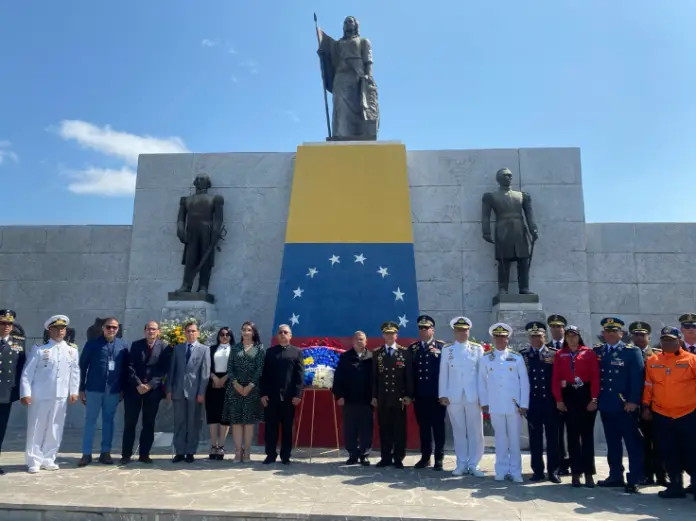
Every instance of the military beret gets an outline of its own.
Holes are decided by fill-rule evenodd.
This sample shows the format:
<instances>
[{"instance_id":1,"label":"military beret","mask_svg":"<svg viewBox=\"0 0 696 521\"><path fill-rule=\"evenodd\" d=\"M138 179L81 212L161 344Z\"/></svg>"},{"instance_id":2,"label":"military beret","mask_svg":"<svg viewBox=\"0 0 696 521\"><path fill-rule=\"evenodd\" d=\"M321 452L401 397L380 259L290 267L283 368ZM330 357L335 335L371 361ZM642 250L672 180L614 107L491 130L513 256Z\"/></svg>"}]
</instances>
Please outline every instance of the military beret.
<instances>
[{"instance_id":1,"label":"military beret","mask_svg":"<svg viewBox=\"0 0 696 521\"><path fill-rule=\"evenodd\" d=\"M660 338L681 339L682 335L681 336L681 331L677 328L667 326L661 329Z\"/></svg>"},{"instance_id":2,"label":"military beret","mask_svg":"<svg viewBox=\"0 0 696 521\"><path fill-rule=\"evenodd\" d=\"M681 325L690 324L696 324L696 313L689 313L681 315L678 319Z\"/></svg>"},{"instance_id":3,"label":"military beret","mask_svg":"<svg viewBox=\"0 0 696 521\"><path fill-rule=\"evenodd\" d=\"M611 331L614 330L622 330L625 324L625 322L619 318L615 317L604 317L600 322L601 327L605 330Z\"/></svg>"},{"instance_id":4,"label":"military beret","mask_svg":"<svg viewBox=\"0 0 696 521\"><path fill-rule=\"evenodd\" d=\"M651 326L647 323L639 321L631 323L628 328L630 333L638 333L651 334Z\"/></svg>"},{"instance_id":5,"label":"military beret","mask_svg":"<svg viewBox=\"0 0 696 521\"><path fill-rule=\"evenodd\" d=\"M397 333L399 328L398 324L392 321L387 321L389 322L384 322L381 327L382 334L383 333Z\"/></svg>"},{"instance_id":6,"label":"military beret","mask_svg":"<svg viewBox=\"0 0 696 521\"><path fill-rule=\"evenodd\" d=\"M473 326L471 320L466 317L462 316L454 317L450 322L450 327L453 329L469 329Z\"/></svg>"},{"instance_id":7,"label":"military beret","mask_svg":"<svg viewBox=\"0 0 696 521\"><path fill-rule=\"evenodd\" d=\"M489 329L489 334L492 336L499 336L506 337L513 333L512 327L507 324L500 322L491 325Z\"/></svg>"},{"instance_id":8,"label":"military beret","mask_svg":"<svg viewBox=\"0 0 696 521\"><path fill-rule=\"evenodd\" d=\"M8 309L4 309L0 310L0 322L3 322L12 324L15 322L16 316L16 312L12 310Z\"/></svg>"},{"instance_id":9,"label":"military beret","mask_svg":"<svg viewBox=\"0 0 696 521\"><path fill-rule=\"evenodd\" d=\"M526 324L525 328L529 335L541 335L545 333L546 327L544 323L539 321L533 321Z\"/></svg>"},{"instance_id":10,"label":"military beret","mask_svg":"<svg viewBox=\"0 0 696 521\"><path fill-rule=\"evenodd\" d=\"M547 324L550 326L561 326L565 327L567 324L567 319L563 316L559 314L554 314L549 316L547 320Z\"/></svg>"},{"instance_id":11,"label":"military beret","mask_svg":"<svg viewBox=\"0 0 696 521\"><path fill-rule=\"evenodd\" d=\"M66 327L69 325L70 321L68 317L64 315L54 315L45 321L44 325L45 329L49 329L51 327L55 326L62 327Z\"/></svg>"},{"instance_id":12,"label":"military beret","mask_svg":"<svg viewBox=\"0 0 696 521\"><path fill-rule=\"evenodd\" d=\"M417 325L420 327L433 327L435 326L435 322L433 318L427 315L420 315L417 319Z\"/></svg>"}]
</instances>

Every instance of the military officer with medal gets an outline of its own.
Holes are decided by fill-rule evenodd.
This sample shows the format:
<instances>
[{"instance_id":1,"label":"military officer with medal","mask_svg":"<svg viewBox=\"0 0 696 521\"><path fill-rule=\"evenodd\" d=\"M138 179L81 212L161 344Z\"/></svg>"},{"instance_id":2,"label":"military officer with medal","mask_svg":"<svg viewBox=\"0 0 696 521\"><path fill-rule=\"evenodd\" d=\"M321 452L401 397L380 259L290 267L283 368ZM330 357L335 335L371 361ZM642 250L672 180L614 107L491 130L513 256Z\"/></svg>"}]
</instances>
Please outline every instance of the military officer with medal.
<instances>
[{"instance_id":1,"label":"military officer with medal","mask_svg":"<svg viewBox=\"0 0 696 521\"><path fill-rule=\"evenodd\" d=\"M559 416L552 390L552 376L553 364L557 348L545 346L546 336L546 325L542 322L534 321L529 323L525 327L529 336L530 345L521 350L520 354L523 358L528 372L530 388L529 410L526 415L528 424L532 472L531 481L540 481L545 479L543 454L544 450L544 435L545 435L547 452L546 469L549 481L556 484L561 482L558 474L560 462L559 441Z\"/></svg>"},{"instance_id":2,"label":"military officer with medal","mask_svg":"<svg viewBox=\"0 0 696 521\"><path fill-rule=\"evenodd\" d=\"M445 436L445 419L446 407L440 403L438 391L441 355L445 342L434 338L435 319L427 315L421 315L417 319L420 340L411 344L409 348L412 357L414 374L414 409L419 429L421 449L421 458L415 465L415 469L421 469L429 466L434 444L434 470L441 471L443 467Z\"/></svg>"},{"instance_id":3,"label":"military officer with medal","mask_svg":"<svg viewBox=\"0 0 696 521\"><path fill-rule=\"evenodd\" d=\"M0 313L0 450L3 443L10 414L12 403L19 399L19 381L25 362L25 354L23 342L12 334L16 318L16 312L9 309L2 309ZM0 476L5 473L0 467Z\"/></svg>"},{"instance_id":4,"label":"military officer with medal","mask_svg":"<svg viewBox=\"0 0 696 521\"><path fill-rule=\"evenodd\" d=\"M398 469L404 469L403 460L405 456L407 431L406 407L411 403L414 391L412 359L411 352L407 347L397 344L397 335L399 327L394 321L382 323L381 329L385 343L373 351L373 391L372 405L377 408L381 454L381 459L377 464L378 468L392 465Z\"/></svg>"},{"instance_id":5,"label":"military officer with medal","mask_svg":"<svg viewBox=\"0 0 696 521\"><path fill-rule=\"evenodd\" d=\"M478 387L480 403L484 412L489 412L495 433L495 450L496 454L495 471L495 481L502 481L507 478L517 483L523 483L521 463L520 443L522 419L528 408L530 391L527 370L522 356L508 348L509 338L513 329L507 324L500 322L489 327L489 333L493 339L495 349L482 358L479 369Z\"/></svg>"},{"instance_id":6,"label":"military officer with medal","mask_svg":"<svg viewBox=\"0 0 696 521\"><path fill-rule=\"evenodd\" d=\"M605 343L594 348L600 364L600 392L598 404L607 446L607 458L610 468L608 478L596 483L601 487L623 487L628 494L638 492L638 486L643 479L643 444L639 430L639 411L638 407L641 402L644 383L644 363L641 351L632 344L622 342L624 321L615 317L605 317L600 322ZM623 449L622 441L626 445L629 463L629 471L624 482Z\"/></svg>"}]
</instances>

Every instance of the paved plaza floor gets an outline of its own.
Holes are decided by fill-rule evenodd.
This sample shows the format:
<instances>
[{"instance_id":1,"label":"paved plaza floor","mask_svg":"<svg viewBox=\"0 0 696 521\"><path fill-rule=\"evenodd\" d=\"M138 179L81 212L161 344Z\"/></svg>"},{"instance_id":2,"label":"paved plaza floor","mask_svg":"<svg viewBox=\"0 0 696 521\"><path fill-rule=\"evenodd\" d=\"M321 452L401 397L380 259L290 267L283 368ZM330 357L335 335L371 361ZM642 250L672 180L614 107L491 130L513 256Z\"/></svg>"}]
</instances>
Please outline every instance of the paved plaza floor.
<instances>
[{"instance_id":1,"label":"paved plaza floor","mask_svg":"<svg viewBox=\"0 0 696 521\"><path fill-rule=\"evenodd\" d=\"M696 518L696 502L691 498L680 500L662 500L655 495L659 488L644 489L641 495L627 495L620 489L572 489L565 478L566 484L495 482L492 477L494 455L486 454L482 467L488 478L453 477L454 457L448 454L445 464L446 471L380 469L342 466L343 458L321 454L316 448L310 464L307 454L299 451L292 465L261 465L262 456L257 449L251 463L243 465L200 459L193 463L172 464L167 454L158 454L153 465L132 463L126 467L93 464L83 470L75 467L80 454L72 453L59 456L61 470L31 475L25 472L22 452L3 452L2 463L8 474L0 478L0 519L43 521L92 520L165 521L263 519L354 519L503 520L563 521L588 520L644 521L651 520L684 521ZM606 476L607 468L604 458L597 458L598 478ZM405 463L412 466L418 458L411 454ZM529 457L524 455L524 468L528 469Z\"/></svg>"}]
</instances>

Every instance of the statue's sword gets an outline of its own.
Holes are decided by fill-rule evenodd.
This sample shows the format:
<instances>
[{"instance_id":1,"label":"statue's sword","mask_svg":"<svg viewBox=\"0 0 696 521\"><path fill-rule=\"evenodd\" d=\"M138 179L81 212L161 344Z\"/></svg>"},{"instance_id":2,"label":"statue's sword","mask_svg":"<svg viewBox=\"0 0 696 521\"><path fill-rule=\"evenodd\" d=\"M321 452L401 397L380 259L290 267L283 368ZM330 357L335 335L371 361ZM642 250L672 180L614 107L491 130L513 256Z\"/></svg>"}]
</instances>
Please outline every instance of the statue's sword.
<instances>
[{"instance_id":1,"label":"statue's sword","mask_svg":"<svg viewBox=\"0 0 696 521\"><path fill-rule=\"evenodd\" d=\"M222 250L218 245L220 240L223 240L227 233L224 223L213 237L213 240L201 259L199 263L196 267L195 273L200 273L200 271L212 254L216 248L218 252Z\"/></svg>"}]
</instances>

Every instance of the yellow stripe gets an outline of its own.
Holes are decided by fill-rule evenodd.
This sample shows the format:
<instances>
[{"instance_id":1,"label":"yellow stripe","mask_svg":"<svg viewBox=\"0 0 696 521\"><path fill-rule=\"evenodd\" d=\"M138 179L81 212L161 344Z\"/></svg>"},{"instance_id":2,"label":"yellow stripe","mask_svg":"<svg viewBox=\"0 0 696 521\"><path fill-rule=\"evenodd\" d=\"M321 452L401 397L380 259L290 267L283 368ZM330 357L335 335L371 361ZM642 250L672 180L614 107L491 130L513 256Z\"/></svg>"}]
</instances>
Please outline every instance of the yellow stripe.
<instances>
[{"instance_id":1,"label":"yellow stripe","mask_svg":"<svg viewBox=\"0 0 696 521\"><path fill-rule=\"evenodd\" d=\"M405 146L401 144L350 144L330 143L300 146L297 151L285 243L413 243Z\"/></svg>"}]
</instances>

